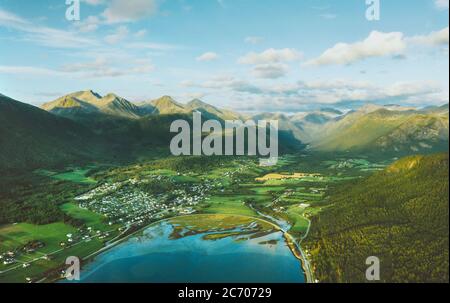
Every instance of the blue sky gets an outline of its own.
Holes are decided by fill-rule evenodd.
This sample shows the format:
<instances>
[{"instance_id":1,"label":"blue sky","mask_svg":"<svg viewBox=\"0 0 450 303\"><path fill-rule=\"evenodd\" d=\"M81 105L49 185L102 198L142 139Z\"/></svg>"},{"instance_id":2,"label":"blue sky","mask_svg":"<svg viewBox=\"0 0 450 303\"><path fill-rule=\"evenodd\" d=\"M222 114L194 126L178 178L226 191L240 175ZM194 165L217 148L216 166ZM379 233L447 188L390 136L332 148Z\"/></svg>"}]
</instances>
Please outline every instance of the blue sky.
<instances>
[{"instance_id":1,"label":"blue sky","mask_svg":"<svg viewBox=\"0 0 450 303\"><path fill-rule=\"evenodd\" d=\"M65 18L67 6L64 0L0 0L0 92L19 100L38 105L73 91L92 89L102 94L113 92L132 101L148 100L169 94L183 103L193 98L200 98L212 104L241 110L294 112L321 106L345 106L352 103L396 103L421 106L448 102L448 71L449 67L448 42L448 0L381 0L380 21L367 21L365 0L80 0L81 21L70 21Z\"/></svg>"}]
</instances>

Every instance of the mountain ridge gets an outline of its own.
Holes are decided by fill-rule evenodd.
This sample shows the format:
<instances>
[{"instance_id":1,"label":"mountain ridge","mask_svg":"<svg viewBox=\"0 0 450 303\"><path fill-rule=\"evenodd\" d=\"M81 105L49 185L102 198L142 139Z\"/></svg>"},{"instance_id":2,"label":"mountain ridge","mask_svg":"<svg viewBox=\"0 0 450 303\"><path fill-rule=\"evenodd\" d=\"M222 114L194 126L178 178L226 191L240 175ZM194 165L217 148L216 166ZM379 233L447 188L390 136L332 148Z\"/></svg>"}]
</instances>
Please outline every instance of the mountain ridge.
<instances>
[{"instance_id":1,"label":"mountain ridge","mask_svg":"<svg viewBox=\"0 0 450 303\"><path fill-rule=\"evenodd\" d=\"M0 118L2 122L0 125L0 166L4 169L28 169L45 165L57 165L69 161L80 161L93 159L104 151L101 146L102 138L97 136L87 128L69 119L55 115L31 105L23 103L8 97L2 95L0 98Z\"/></svg>"},{"instance_id":2,"label":"mountain ridge","mask_svg":"<svg viewBox=\"0 0 450 303\"><path fill-rule=\"evenodd\" d=\"M140 109L134 104L125 99L114 94L110 93L102 97L101 95L91 90L81 91L63 96L53 101L43 104L41 108L52 113L74 119L73 114L102 114L119 117L126 118L136 119L140 117Z\"/></svg>"},{"instance_id":3,"label":"mountain ridge","mask_svg":"<svg viewBox=\"0 0 450 303\"><path fill-rule=\"evenodd\" d=\"M445 150L449 140L448 131L448 105L419 109L392 104L388 105L366 104L358 109L346 113L331 107L323 108L309 112L285 114L281 113L260 113L252 115L246 115L217 107L209 104L199 99L194 99L185 104L180 103L168 95L155 99L135 104L113 93L102 96L92 90L71 93L41 106L46 110L54 114L72 119L113 140L117 134L125 138L129 132L143 124L138 122L148 116L156 116L191 115L195 111L201 112L204 120L208 119L225 120L261 120L279 120L279 129L285 143L291 142L307 144L310 151L331 152L361 152L396 155L400 156L415 153L426 153ZM151 119L155 124L157 119ZM138 123L131 123L132 119Z\"/></svg>"}]
</instances>

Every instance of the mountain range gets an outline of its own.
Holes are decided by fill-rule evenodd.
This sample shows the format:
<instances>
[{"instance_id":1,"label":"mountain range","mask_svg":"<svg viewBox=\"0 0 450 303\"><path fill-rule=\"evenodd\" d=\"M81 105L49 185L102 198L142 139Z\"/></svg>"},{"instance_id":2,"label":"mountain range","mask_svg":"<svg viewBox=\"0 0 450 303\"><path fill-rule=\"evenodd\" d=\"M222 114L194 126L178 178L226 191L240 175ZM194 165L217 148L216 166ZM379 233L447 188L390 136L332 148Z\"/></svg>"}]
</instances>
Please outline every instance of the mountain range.
<instances>
[{"instance_id":1,"label":"mountain range","mask_svg":"<svg viewBox=\"0 0 450 303\"><path fill-rule=\"evenodd\" d=\"M91 90L86 90L69 94L44 104L39 108L0 95L0 116L2 120L0 127L0 167L9 168L49 165L55 165L62 162L77 159L137 159L153 148L167 148L172 135L169 131L171 122L181 118L191 121L193 111L200 111L205 119L234 120L278 120L279 124L280 149L286 151L298 150L306 147L308 150L322 152L345 152L386 154L390 156L401 156L416 153L428 153L448 150L449 126L449 109L448 104L438 107L428 107L420 109L395 105L381 106L368 104L357 110L345 112L332 108L323 108L317 111L286 114L272 113L243 114L226 109L219 108L196 99L186 104L181 104L169 96L138 103L134 103L112 93L103 96Z\"/></svg>"},{"instance_id":2,"label":"mountain range","mask_svg":"<svg viewBox=\"0 0 450 303\"><path fill-rule=\"evenodd\" d=\"M229 110L221 109L208 104L200 100L195 99L185 105L177 102L171 96L166 96L153 100L146 101L135 104L123 98L111 93L103 97L97 93L90 91L82 91L66 95L55 100L42 105L41 108L54 114L77 120L81 115L97 114L101 114L105 116L120 118L137 119L150 115L159 115L190 114L196 110L201 111L208 115L224 120L233 120L242 118L241 115Z\"/></svg>"},{"instance_id":3,"label":"mountain range","mask_svg":"<svg viewBox=\"0 0 450 303\"><path fill-rule=\"evenodd\" d=\"M449 116L448 105L431 109L419 110L389 106L385 107L372 105L367 105L356 111L347 114L324 124L310 143L312 149L324 151L347 151L388 153L392 154L401 153L405 154L412 153L424 153L434 150L444 150L448 148L449 134Z\"/></svg>"}]
</instances>

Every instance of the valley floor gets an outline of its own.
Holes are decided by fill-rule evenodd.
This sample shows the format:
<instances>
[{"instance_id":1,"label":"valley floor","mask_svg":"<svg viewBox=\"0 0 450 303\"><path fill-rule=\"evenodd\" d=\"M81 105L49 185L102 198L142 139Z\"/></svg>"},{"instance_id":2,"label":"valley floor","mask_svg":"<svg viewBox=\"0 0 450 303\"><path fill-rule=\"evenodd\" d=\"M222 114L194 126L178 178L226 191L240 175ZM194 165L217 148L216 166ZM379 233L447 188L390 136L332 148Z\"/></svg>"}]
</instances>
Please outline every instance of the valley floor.
<instances>
[{"instance_id":1,"label":"valley floor","mask_svg":"<svg viewBox=\"0 0 450 303\"><path fill-rule=\"evenodd\" d=\"M348 157L324 158L307 155L281 157L276 167L258 167L256 159L249 158L222 158L213 160L169 158L122 167L100 167L91 166L83 168L71 167L63 171L39 170L35 174L48 179L49 184L70 184L80 189L74 192L69 185L69 194L56 204L65 218L61 221L39 225L23 223L8 224L0 227L0 282L51 282L64 276L65 260L68 256L78 256L85 263L94 255L111 247L133 233L153 223L170 218L194 214L233 215L259 218L277 226L286 232L285 236L294 254L303 261L303 265L309 282L315 282L309 264L309 252L301 249L300 244L308 235L312 218L328 206L326 202L330 193L343 182L360 178L383 168L389 161L373 162L363 157ZM44 198L53 199L51 193Z\"/></svg>"}]
</instances>

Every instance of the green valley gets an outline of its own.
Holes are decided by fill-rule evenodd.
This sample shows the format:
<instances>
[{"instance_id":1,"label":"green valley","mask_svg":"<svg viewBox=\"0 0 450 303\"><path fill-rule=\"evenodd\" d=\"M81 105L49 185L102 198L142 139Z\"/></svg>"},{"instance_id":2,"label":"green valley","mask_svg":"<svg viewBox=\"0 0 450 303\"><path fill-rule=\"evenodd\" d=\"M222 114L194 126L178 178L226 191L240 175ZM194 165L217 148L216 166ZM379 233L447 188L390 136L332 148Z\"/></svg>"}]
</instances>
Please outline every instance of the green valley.
<instances>
[{"instance_id":1,"label":"green valley","mask_svg":"<svg viewBox=\"0 0 450 303\"><path fill-rule=\"evenodd\" d=\"M242 119L249 116L211 106L197 99L184 105L167 96L135 105L113 93L103 97L91 90L67 95L43 106L48 112L2 96L0 100L0 114L5 121L0 128L0 169L0 282L54 282L63 278L66 256L79 256L84 269L97 257L156 224L167 221L174 228L173 239L203 234L211 243L232 238L236 242L257 238L263 245L272 246L280 240L264 239L265 235L278 232L302 268L307 282L364 282L365 258L373 255L381 257L383 282L416 282L449 281L444 259L448 252L448 204L448 155L417 156L438 151L448 152L448 112L443 108L403 111L372 107L348 113L327 109L305 115L257 114L252 119L280 119L280 156L275 166L260 166L257 156L171 156L168 150L170 124L177 119L189 119L194 110L211 119Z\"/></svg>"}]
</instances>

